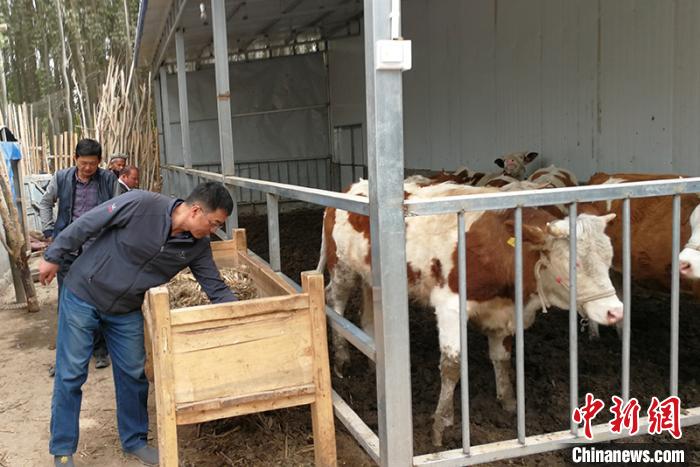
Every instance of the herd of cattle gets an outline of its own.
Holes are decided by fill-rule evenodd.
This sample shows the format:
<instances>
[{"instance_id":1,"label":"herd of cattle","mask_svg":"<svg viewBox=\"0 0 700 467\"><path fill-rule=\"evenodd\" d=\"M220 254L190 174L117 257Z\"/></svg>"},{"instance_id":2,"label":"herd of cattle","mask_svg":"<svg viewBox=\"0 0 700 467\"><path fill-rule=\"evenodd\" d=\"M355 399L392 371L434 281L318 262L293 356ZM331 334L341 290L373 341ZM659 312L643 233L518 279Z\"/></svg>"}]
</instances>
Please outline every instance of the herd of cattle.
<instances>
[{"instance_id":1,"label":"herd of cattle","mask_svg":"<svg viewBox=\"0 0 700 467\"><path fill-rule=\"evenodd\" d=\"M515 325L515 282L513 210L465 212L467 263L467 310L469 322L489 339L489 354L495 373L497 397L507 411L514 411L515 403L510 359ZM441 390L434 417L432 437L434 445L441 445L444 428L453 424L453 395L459 376L460 333L457 252L457 217L453 215L406 217L406 253L408 290L412 301L434 308L439 332ZM610 277L610 269L622 272L622 200L580 203L577 221L577 301L580 315L590 321L592 336L597 334L599 325L620 325L624 307ZM534 322L537 312L550 306L566 310L569 306L569 223L566 206L548 206L540 208L522 208L523 262L523 309L525 329ZM326 298L336 312L342 315L352 292L360 285L367 301L371 282L370 226L367 216L327 207L324 215L323 234L319 270L327 269L330 275ZM496 160L502 171L494 173L475 173L465 168L428 177L417 175L405 179L405 199L426 199L510 190L554 188L579 185L577 179L570 171L552 166L536 171L525 179L526 165L537 157L537 153L521 151ZM647 286L669 290L671 282L672 252L672 198L667 196L634 199L630 202L632 279ZM700 297L700 269L700 195L683 195L681 201L681 242L686 245L679 258L682 290ZM597 173L588 180L588 186L676 178L676 175ZM340 376L349 356L345 340L335 335L335 370ZM368 197L368 181L362 179L347 189L348 194ZM363 306L362 324L367 332L372 333L371 307Z\"/></svg>"}]
</instances>

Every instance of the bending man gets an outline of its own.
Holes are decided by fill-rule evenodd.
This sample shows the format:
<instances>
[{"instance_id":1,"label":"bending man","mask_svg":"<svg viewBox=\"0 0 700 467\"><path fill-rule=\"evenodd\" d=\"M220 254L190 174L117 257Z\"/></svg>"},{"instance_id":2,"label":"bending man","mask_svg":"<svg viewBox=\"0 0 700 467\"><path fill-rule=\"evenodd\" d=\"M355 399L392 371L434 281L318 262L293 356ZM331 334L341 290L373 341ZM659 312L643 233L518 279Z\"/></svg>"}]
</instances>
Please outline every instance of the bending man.
<instances>
[{"instance_id":1,"label":"bending man","mask_svg":"<svg viewBox=\"0 0 700 467\"><path fill-rule=\"evenodd\" d=\"M223 225L233 209L233 202L227 190L221 183L209 182L198 185L185 201L170 198L156 193L134 190L98 206L75 221L58 236L47 250L40 266L40 279L43 285L49 283L57 273L61 256L77 248L90 237L97 236L93 246L80 255L71 268L61 290L56 357L56 371L52 404L50 450L57 466L73 466L72 456L78 445L81 388L86 379L95 330L101 328L112 358L117 404L117 422L123 450L149 465L158 465L158 451L146 445L148 426L147 404L148 382L144 373L145 352L141 307L145 293L150 288L164 283L188 265L213 303L237 300L222 280L213 260L208 236Z\"/></svg>"}]
</instances>

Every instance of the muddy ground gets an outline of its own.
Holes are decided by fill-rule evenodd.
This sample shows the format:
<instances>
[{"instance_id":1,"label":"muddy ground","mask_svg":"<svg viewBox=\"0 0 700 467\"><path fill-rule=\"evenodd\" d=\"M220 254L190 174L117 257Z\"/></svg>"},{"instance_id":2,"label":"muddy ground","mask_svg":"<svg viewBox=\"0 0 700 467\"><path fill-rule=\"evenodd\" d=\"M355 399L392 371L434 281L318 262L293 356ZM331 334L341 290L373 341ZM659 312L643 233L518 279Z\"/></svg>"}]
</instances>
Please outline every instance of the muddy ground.
<instances>
[{"instance_id":1,"label":"muddy ground","mask_svg":"<svg viewBox=\"0 0 700 467\"><path fill-rule=\"evenodd\" d=\"M53 358L52 344L55 327L55 285L47 288L39 286L42 310L36 314L0 308L0 317L4 332L0 334L0 466L47 466L52 462L47 451L51 385L47 370ZM313 465L313 448L308 410L300 408L249 416L179 428L179 437L183 466L222 466ZM569 425L568 313L554 310L540 317L525 334L526 413L528 435L567 429ZM664 398L668 390L669 334L669 299L634 289L632 328L631 395L640 399L644 411L652 395ZM439 391L437 326L431 310L411 306L410 328L414 439L415 454L434 452L430 442L431 417ZM141 465L121 454L116 431L114 395L111 370L95 370L93 366L84 390L80 443L75 463L81 466ZM470 399L472 445L516 438L515 417L502 411L495 398L495 386L485 338L476 332L469 332ZM621 344L613 330L603 328L601 340L589 341L584 333L579 334L580 396L589 391L606 402L606 410L595 421L603 421L612 395L620 392ZM280 215L283 272L299 282L299 272L315 268L318 258L322 212L303 210ZM681 305L679 389L685 407L700 406L700 358L700 306L682 300ZM377 430L376 395L373 365L356 350L342 380L334 377L333 386L372 428ZM374 465L336 420L339 464L351 466ZM261 216L242 216L239 224L247 229L249 248L267 258L266 219ZM570 453L563 450L489 465L569 465ZM700 462L700 428L687 427L680 441L694 465ZM444 450L460 447L459 396L456 392L456 426L446 431ZM661 446L673 440L667 436L634 438ZM153 397L151 401L151 437L155 437ZM12 292L7 290L0 303L8 303Z\"/></svg>"}]
</instances>

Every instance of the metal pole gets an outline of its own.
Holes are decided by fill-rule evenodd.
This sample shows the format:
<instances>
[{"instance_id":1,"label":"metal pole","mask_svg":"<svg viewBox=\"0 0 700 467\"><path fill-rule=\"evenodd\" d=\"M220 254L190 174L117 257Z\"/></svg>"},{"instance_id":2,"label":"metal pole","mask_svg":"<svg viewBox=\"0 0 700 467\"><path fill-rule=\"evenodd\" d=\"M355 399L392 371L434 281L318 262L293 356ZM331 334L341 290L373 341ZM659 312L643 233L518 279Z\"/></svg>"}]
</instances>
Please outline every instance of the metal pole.
<instances>
[{"instance_id":1,"label":"metal pole","mask_svg":"<svg viewBox=\"0 0 700 467\"><path fill-rule=\"evenodd\" d=\"M191 145L190 141L189 120L185 59L184 33L182 29L178 29L175 35L176 43L177 71L177 76L180 116L182 148L183 159L185 168L192 168Z\"/></svg>"},{"instance_id":2,"label":"metal pole","mask_svg":"<svg viewBox=\"0 0 700 467\"><path fill-rule=\"evenodd\" d=\"M162 120L164 140L163 157L164 164L169 164L168 151L172 144L171 133L171 127L168 92L167 85L167 75L165 67L160 67L160 88L162 112Z\"/></svg>"},{"instance_id":3,"label":"metal pole","mask_svg":"<svg viewBox=\"0 0 700 467\"><path fill-rule=\"evenodd\" d=\"M391 0L364 0L367 131L368 135L370 222L372 245L372 275L375 306L375 324L378 414L381 466L412 466L413 442L408 320L408 306L406 277L405 230L403 207L403 125L402 76L399 70L377 70L375 63L375 48L377 41L390 38L390 27Z\"/></svg>"},{"instance_id":4,"label":"metal pole","mask_svg":"<svg viewBox=\"0 0 700 467\"><path fill-rule=\"evenodd\" d=\"M462 437L463 451L466 455L470 453L470 422L469 399L468 356L468 332L467 327L468 323L467 306L466 246L466 233L464 215L464 211L458 214L458 270L460 333L460 377L462 425Z\"/></svg>"},{"instance_id":5,"label":"metal pole","mask_svg":"<svg viewBox=\"0 0 700 467\"><path fill-rule=\"evenodd\" d=\"M517 206L515 210L515 301L516 327L516 390L517 412L517 426L518 440L521 444L525 444L525 399L524 386L525 382L524 377L524 331L523 308L523 272L522 249L522 207Z\"/></svg>"},{"instance_id":6,"label":"metal pole","mask_svg":"<svg viewBox=\"0 0 700 467\"><path fill-rule=\"evenodd\" d=\"M153 82L155 102L156 116L158 133L160 166L162 167L167 164L165 157L164 126L163 128L163 114L161 93L160 76L153 77Z\"/></svg>"},{"instance_id":7,"label":"metal pole","mask_svg":"<svg viewBox=\"0 0 700 467\"><path fill-rule=\"evenodd\" d=\"M569 280L570 284L569 309L570 377L570 414L578 407L578 334L577 325L578 321L577 304L577 233L576 229L577 221L577 203L572 203L569 207L569 228L570 234L569 239L570 243ZM578 425L571 419L570 424L571 433L576 437L578 433Z\"/></svg>"},{"instance_id":8,"label":"metal pole","mask_svg":"<svg viewBox=\"0 0 700 467\"><path fill-rule=\"evenodd\" d=\"M221 167L222 176L235 175L235 164L233 140L231 111L227 36L226 13L224 0L211 0L214 53L217 101L218 121ZM236 194L235 190L229 190L234 202L234 210L231 218L227 220L226 232L231 238L233 229L238 227L238 215Z\"/></svg>"},{"instance_id":9,"label":"metal pole","mask_svg":"<svg viewBox=\"0 0 700 467\"><path fill-rule=\"evenodd\" d=\"M622 397L625 403L629 400L630 354L631 328L631 256L630 233L630 197L623 200L623 268L623 324L622 347Z\"/></svg>"},{"instance_id":10,"label":"metal pole","mask_svg":"<svg viewBox=\"0 0 700 467\"><path fill-rule=\"evenodd\" d=\"M671 339L670 362L670 395L674 396L678 396L678 371L679 349L679 266L680 240L680 217L681 199L680 195L674 195L673 200L673 217L672 262L672 279L671 302Z\"/></svg>"},{"instance_id":11,"label":"metal pole","mask_svg":"<svg viewBox=\"0 0 700 467\"><path fill-rule=\"evenodd\" d=\"M281 270L280 249L279 226L279 221L278 196L268 193L266 194L267 204L268 238L270 265L274 272L278 272Z\"/></svg>"}]
</instances>

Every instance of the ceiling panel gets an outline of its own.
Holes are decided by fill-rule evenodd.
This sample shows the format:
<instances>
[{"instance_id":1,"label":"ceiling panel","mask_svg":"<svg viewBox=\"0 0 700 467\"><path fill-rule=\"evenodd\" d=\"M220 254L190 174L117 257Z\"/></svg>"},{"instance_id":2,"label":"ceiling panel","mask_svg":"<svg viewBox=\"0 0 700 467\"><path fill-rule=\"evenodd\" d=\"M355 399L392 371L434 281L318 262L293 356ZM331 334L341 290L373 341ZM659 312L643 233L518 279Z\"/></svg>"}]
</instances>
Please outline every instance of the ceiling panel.
<instances>
[{"instance_id":1,"label":"ceiling panel","mask_svg":"<svg viewBox=\"0 0 700 467\"><path fill-rule=\"evenodd\" d=\"M230 52L242 51L251 47L256 39L285 40L292 43L298 33L316 31L321 33L338 30L350 21L358 19L362 12L362 0L230 0L226 2L227 32ZM186 56L188 60L211 56L212 45L211 2L189 1L185 6L178 25L184 29ZM149 0L143 23L142 37L139 46L139 66L149 66L154 59L167 15L175 2L166 0ZM165 62L171 62L175 60L174 41L172 39L164 56ZM201 14L200 4L204 5L205 16Z\"/></svg>"}]
</instances>

